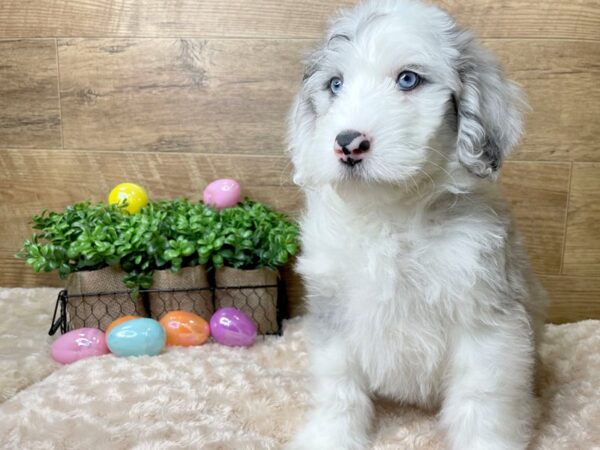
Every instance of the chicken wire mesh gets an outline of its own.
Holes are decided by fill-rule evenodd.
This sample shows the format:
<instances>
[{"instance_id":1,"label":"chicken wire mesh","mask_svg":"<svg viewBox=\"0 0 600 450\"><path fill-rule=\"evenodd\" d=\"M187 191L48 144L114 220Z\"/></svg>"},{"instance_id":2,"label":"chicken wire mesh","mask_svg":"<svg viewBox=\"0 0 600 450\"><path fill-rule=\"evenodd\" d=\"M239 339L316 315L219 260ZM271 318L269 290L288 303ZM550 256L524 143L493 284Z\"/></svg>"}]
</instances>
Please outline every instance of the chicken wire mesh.
<instances>
[{"instance_id":1,"label":"chicken wire mesh","mask_svg":"<svg viewBox=\"0 0 600 450\"><path fill-rule=\"evenodd\" d=\"M122 316L131 315L142 317L151 317L158 320L169 311L182 310L193 312L208 321L216 309L227 306L233 306L243 311L256 323L258 334L280 334L282 321L287 315L287 298L283 280L278 279L276 284L268 285L216 287L185 289L150 289L140 290L138 296L132 296L130 291L94 292L70 295L67 290L59 291L49 334L54 335L59 329L62 334L77 328L90 327L104 330L112 321Z\"/></svg>"}]
</instances>

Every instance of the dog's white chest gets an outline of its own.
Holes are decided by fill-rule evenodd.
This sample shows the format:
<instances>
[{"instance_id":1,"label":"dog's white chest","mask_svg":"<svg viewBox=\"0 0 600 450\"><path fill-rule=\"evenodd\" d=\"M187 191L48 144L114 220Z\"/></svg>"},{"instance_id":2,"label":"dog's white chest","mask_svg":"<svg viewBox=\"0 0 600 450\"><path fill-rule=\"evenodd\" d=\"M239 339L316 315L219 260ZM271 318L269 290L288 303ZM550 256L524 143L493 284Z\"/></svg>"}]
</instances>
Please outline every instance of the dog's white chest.
<instances>
[{"instance_id":1,"label":"dog's white chest","mask_svg":"<svg viewBox=\"0 0 600 450\"><path fill-rule=\"evenodd\" d=\"M310 219L303 223L303 252L298 268L307 282L311 295L309 299L311 313L322 318L323 326L343 332L345 341L374 390L387 395L422 404L436 402L451 347L450 337L458 322L468 323L481 314L480 309L491 289L478 281L486 277L488 267L482 263L483 253L503 244L504 237L501 224L481 226L481 216L463 217L455 221L429 214L402 215L402 211L376 211L369 215L356 214L335 203L335 196L322 195L309 203ZM490 262L497 270L502 267L502 260Z\"/></svg>"},{"instance_id":2,"label":"dog's white chest","mask_svg":"<svg viewBox=\"0 0 600 450\"><path fill-rule=\"evenodd\" d=\"M351 348L373 391L409 402L423 404L435 404L439 395L438 391L447 349L447 323L446 308L440 287L425 267L430 256L423 254L423 260L415 256L413 243L399 235L392 236L385 233L369 233L368 240L357 234L354 240L343 242L333 240L308 243L301 266L320 290L330 314L337 316ZM314 305L318 309L324 305Z\"/></svg>"},{"instance_id":3,"label":"dog's white chest","mask_svg":"<svg viewBox=\"0 0 600 450\"><path fill-rule=\"evenodd\" d=\"M441 299L434 299L428 304L424 299L429 295L419 288L429 286L433 283L422 274L421 280L412 280L414 273L411 257L405 258L400 254L394 255L370 255L372 271L367 271L363 274L348 278L344 296L347 300L346 321L349 335L356 357L368 379L372 389L380 394L397 398L411 403L428 404L435 403L439 396L438 390L447 350L447 321ZM360 325L362 333L355 333L356 319Z\"/></svg>"}]
</instances>

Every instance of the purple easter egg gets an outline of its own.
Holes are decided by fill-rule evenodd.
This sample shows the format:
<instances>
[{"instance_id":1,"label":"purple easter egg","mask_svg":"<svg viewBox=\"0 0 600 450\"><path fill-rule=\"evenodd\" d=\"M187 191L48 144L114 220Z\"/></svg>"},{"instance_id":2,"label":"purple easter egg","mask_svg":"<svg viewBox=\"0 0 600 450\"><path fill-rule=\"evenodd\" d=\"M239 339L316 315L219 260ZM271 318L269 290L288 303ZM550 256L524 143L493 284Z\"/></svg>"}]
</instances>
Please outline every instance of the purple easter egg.
<instances>
[{"instance_id":1,"label":"purple easter egg","mask_svg":"<svg viewBox=\"0 0 600 450\"><path fill-rule=\"evenodd\" d=\"M80 328L71 331L59 337L51 346L51 355L54 360L63 364L68 364L84 358L110 353L106 344L105 334L101 330L93 328Z\"/></svg>"},{"instance_id":2,"label":"purple easter egg","mask_svg":"<svg viewBox=\"0 0 600 450\"><path fill-rule=\"evenodd\" d=\"M221 209L234 206L240 201L241 195L241 189L239 184L237 181L230 179L218 179L209 184L205 189L203 193L203 200L205 204Z\"/></svg>"},{"instance_id":3,"label":"purple easter egg","mask_svg":"<svg viewBox=\"0 0 600 450\"><path fill-rule=\"evenodd\" d=\"M218 310L214 313L210 321L210 329L212 337L219 343L228 346L234 346L249 347L255 342L257 333L257 328L253 321L242 311L236 308L230 307L226 307Z\"/></svg>"}]
</instances>

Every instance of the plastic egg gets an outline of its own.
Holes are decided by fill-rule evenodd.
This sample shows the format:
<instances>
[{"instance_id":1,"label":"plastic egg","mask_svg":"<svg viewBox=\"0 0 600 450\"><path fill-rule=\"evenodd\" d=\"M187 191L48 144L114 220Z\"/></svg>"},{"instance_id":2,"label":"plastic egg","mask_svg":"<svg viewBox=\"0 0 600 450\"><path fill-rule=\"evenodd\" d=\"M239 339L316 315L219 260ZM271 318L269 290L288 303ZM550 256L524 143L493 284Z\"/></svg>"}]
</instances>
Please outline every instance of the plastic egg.
<instances>
[{"instance_id":1,"label":"plastic egg","mask_svg":"<svg viewBox=\"0 0 600 450\"><path fill-rule=\"evenodd\" d=\"M139 185L132 183L121 183L114 188L110 193L108 199L109 204L121 204L127 201L127 205L123 208L133 215L139 211L148 204L148 196L145 190Z\"/></svg>"},{"instance_id":2,"label":"plastic egg","mask_svg":"<svg viewBox=\"0 0 600 450\"><path fill-rule=\"evenodd\" d=\"M158 355L164 347L166 338L164 330L158 321L148 318L139 318L130 320L115 326L106 339L108 347L112 353L118 356L136 356L147 355L151 356Z\"/></svg>"},{"instance_id":3,"label":"plastic egg","mask_svg":"<svg viewBox=\"0 0 600 450\"><path fill-rule=\"evenodd\" d=\"M160 321L166 333L166 346L188 346L201 345L208 339L210 332L209 323L200 316L190 312L184 311L171 311L163 316Z\"/></svg>"},{"instance_id":4,"label":"plastic egg","mask_svg":"<svg viewBox=\"0 0 600 450\"><path fill-rule=\"evenodd\" d=\"M109 352L105 339L105 335L101 330L93 328L80 328L66 333L58 338L53 343L51 347L51 355L54 360L60 363L65 364L71 363L84 358L106 354Z\"/></svg>"},{"instance_id":5,"label":"plastic egg","mask_svg":"<svg viewBox=\"0 0 600 450\"><path fill-rule=\"evenodd\" d=\"M241 189L239 183L232 179L218 179L209 184L205 189L203 193L203 200L205 204L213 206L219 209L235 206L240 201L241 195Z\"/></svg>"},{"instance_id":6,"label":"plastic egg","mask_svg":"<svg viewBox=\"0 0 600 450\"><path fill-rule=\"evenodd\" d=\"M105 331L105 335L108 336L111 330L116 326L127 321L134 319L140 318L139 316L131 315L127 315L118 318L111 322L108 326Z\"/></svg>"},{"instance_id":7,"label":"plastic egg","mask_svg":"<svg viewBox=\"0 0 600 450\"><path fill-rule=\"evenodd\" d=\"M211 334L216 341L224 345L231 346L236 346L249 347L255 342L257 333L257 328L254 322L242 311L236 308L230 307L226 307L220 309L214 313L210 321L210 326Z\"/></svg>"}]
</instances>

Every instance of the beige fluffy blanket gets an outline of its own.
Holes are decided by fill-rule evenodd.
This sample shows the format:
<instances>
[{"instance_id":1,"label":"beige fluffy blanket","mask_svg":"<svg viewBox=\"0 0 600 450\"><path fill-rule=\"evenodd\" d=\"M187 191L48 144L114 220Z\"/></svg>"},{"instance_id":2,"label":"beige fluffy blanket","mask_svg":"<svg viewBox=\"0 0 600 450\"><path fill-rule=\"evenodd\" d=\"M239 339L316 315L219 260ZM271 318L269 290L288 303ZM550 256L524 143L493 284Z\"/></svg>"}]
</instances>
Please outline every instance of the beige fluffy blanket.
<instances>
[{"instance_id":1,"label":"beige fluffy blanket","mask_svg":"<svg viewBox=\"0 0 600 450\"><path fill-rule=\"evenodd\" d=\"M52 339L46 335L57 289L0 289L0 444L2 448L23 450L36 449L277 449L294 432L309 404L309 382L303 338L303 325L300 319L288 321L283 338L267 338L248 350L227 348L213 343L194 348L170 348L158 357L120 358L109 355L81 361L62 367L49 359L48 350ZM532 449L600 450L600 321L586 321L560 326L548 325L542 352L544 371L541 399L543 414ZM434 414L390 403L378 403L374 449L443 449Z\"/></svg>"}]
</instances>

